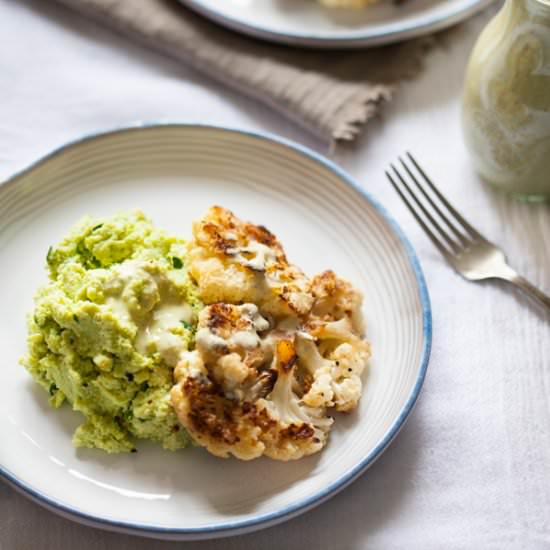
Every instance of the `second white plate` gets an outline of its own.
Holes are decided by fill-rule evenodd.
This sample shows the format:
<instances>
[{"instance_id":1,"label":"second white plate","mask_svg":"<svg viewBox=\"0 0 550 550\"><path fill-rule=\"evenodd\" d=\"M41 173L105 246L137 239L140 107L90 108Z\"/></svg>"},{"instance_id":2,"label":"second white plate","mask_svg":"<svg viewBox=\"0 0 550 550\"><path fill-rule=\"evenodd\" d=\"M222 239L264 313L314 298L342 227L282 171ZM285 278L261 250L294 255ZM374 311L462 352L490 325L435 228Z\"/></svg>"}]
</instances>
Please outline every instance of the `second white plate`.
<instances>
[{"instance_id":1,"label":"second white plate","mask_svg":"<svg viewBox=\"0 0 550 550\"><path fill-rule=\"evenodd\" d=\"M361 48L392 43L431 33L453 25L467 18L495 0L406 0L398 5L389 0L362 10L325 9L315 0L179 0L185 5L211 20L238 32L271 41L290 45L320 48Z\"/></svg>"}]
</instances>

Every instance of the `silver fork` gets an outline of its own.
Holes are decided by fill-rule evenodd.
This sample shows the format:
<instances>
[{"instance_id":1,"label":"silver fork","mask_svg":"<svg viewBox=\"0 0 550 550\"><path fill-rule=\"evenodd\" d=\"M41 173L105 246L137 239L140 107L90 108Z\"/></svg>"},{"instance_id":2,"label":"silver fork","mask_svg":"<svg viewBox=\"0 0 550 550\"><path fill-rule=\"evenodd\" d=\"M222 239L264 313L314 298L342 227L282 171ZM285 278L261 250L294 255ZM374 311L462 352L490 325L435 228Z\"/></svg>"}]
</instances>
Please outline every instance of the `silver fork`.
<instances>
[{"instance_id":1,"label":"silver fork","mask_svg":"<svg viewBox=\"0 0 550 550\"><path fill-rule=\"evenodd\" d=\"M472 281L491 279L498 279L506 281L518 287L550 313L550 296L545 294L516 272L508 265L503 251L484 237L464 219L462 215L448 202L410 153L406 153L409 163L398 157L404 172L415 185L416 190L408 184L404 175L391 163L393 173L385 172L392 185L427 235L452 267L465 278ZM433 216L437 214L439 221ZM421 178L415 175L415 170ZM419 179L424 180L424 185Z\"/></svg>"}]
</instances>

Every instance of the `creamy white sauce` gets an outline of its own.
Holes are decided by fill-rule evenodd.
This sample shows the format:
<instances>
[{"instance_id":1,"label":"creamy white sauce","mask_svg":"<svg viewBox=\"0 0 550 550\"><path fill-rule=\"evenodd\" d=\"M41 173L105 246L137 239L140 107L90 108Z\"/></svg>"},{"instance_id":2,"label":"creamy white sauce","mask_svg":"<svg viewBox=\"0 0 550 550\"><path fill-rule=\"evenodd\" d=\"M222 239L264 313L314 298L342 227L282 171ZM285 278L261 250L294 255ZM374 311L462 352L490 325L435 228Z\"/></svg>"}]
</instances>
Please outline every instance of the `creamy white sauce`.
<instances>
[{"instance_id":1,"label":"creamy white sauce","mask_svg":"<svg viewBox=\"0 0 550 550\"><path fill-rule=\"evenodd\" d=\"M227 343L226 340L215 334L205 327L198 330L196 336L196 344L198 349L207 352L213 352L227 347Z\"/></svg>"},{"instance_id":2,"label":"creamy white sauce","mask_svg":"<svg viewBox=\"0 0 550 550\"><path fill-rule=\"evenodd\" d=\"M182 353L186 351L186 347L183 342L181 336L178 336L170 332L163 332L156 335L152 340L156 346L156 350L167 364L171 366L175 366L181 358Z\"/></svg>"},{"instance_id":3,"label":"creamy white sauce","mask_svg":"<svg viewBox=\"0 0 550 550\"><path fill-rule=\"evenodd\" d=\"M227 253L234 256L235 260L242 265L250 268L256 271L264 271L272 264L276 263L277 259L276 253L272 249L265 245L256 241L250 241L246 247L243 247L228 249ZM254 254L253 258L248 259L244 254Z\"/></svg>"},{"instance_id":4,"label":"creamy white sauce","mask_svg":"<svg viewBox=\"0 0 550 550\"><path fill-rule=\"evenodd\" d=\"M244 304L237 307L242 317L250 322L249 328L242 330L237 330L225 338L217 334L207 327L200 328L196 336L197 348L208 353L225 352L236 347L248 349L253 349L261 346L261 340L257 332L265 331L270 327L269 322L260 315L257 307L253 304Z\"/></svg>"},{"instance_id":5,"label":"creamy white sauce","mask_svg":"<svg viewBox=\"0 0 550 550\"><path fill-rule=\"evenodd\" d=\"M117 266L115 270L121 279L125 282L132 278L134 278L139 271L143 272L143 262L132 260L126 260Z\"/></svg>"},{"instance_id":6,"label":"creamy white sauce","mask_svg":"<svg viewBox=\"0 0 550 550\"><path fill-rule=\"evenodd\" d=\"M153 279L151 275L143 270L143 262L139 262L134 260L126 260L112 268L111 277L110 279L106 281L104 287L106 291L115 293L122 292L124 288L132 278L136 278L137 276L144 277L148 279Z\"/></svg>"},{"instance_id":7,"label":"creamy white sauce","mask_svg":"<svg viewBox=\"0 0 550 550\"><path fill-rule=\"evenodd\" d=\"M106 302L110 307L113 311L113 313L121 318L125 321L131 321L131 316L126 302L119 297L110 296L106 298Z\"/></svg>"},{"instance_id":8,"label":"creamy white sauce","mask_svg":"<svg viewBox=\"0 0 550 550\"><path fill-rule=\"evenodd\" d=\"M239 347L252 349L260 346L261 342L259 336L255 332L249 331L238 331L233 334L229 340L229 343Z\"/></svg>"},{"instance_id":9,"label":"creamy white sauce","mask_svg":"<svg viewBox=\"0 0 550 550\"><path fill-rule=\"evenodd\" d=\"M155 293L159 288L159 283L162 275L154 275L147 272L143 267L146 263L132 260L122 263L114 268L114 276L105 285L105 290L113 294L106 297L106 303L112 310L115 315L127 322L133 322L137 328L135 343L137 351L143 355L158 352L166 363L173 366L178 362L181 355L187 349L181 336L173 333L173 329L180 328L183 322L188 323L192 322L193 313L190 305L186 303L175 303L173 298L168 298L161 296L161 300L145 318L135 319L124 296L126 288L134 278L145 279Z\"/></svg>"},{"instance_id":10,"label":"creamy white sauce","mask_svg":"<svg viewBox=\"0 0 550 550\"><path fill-rule=\"evenodd\" d=\"M170 365L175 365L178 361L180 356L186 349L181 337L172 333L171 329L179 328L183 322L190 323L192 319L192 309L187 303L180 304L162 304L155 309L151 317L147 323L140 326L136 337L136 347L140 353L145 354L152 348L159 352L165 361Z\"/></svg>"},{"instance_id":11,"label":"creamy white sauce","mask_svg":"<svg viewBox=\"0 0 550 550\"><path fill-rule=\"evenodd\" d=\"M192 309L190 305L186 303L176 304L170 304L166 303L159 306L153 313L153 326L155 330L165 330L180 325L182 322L191 323L192 319Z\"/></svg>"},{"instance_id":12,"label":"creamy white sauce","mask_svg":"<svg viewBox=\"0 0 550 550\"><path fill-rule=\"evenodd\" d=\"M240 311L249 318L255 330L260 332L268 329L270 326L269 322L263 317L260 315L258 307L254 304L247 304L249 303L239 306Z\"/></svg>"}]
</instances>

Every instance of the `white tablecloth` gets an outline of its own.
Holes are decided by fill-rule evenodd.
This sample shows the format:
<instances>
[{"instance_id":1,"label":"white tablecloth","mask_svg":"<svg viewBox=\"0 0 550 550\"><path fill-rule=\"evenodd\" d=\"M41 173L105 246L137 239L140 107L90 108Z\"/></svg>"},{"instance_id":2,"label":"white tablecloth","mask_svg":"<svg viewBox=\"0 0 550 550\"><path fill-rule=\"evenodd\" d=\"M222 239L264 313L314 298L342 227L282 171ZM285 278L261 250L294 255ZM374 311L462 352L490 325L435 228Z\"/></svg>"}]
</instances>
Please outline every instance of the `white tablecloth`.
<instances>
[{"instance_id":1,"label":"white tablecloth","mask_svg":"<svg viewBox=\"0 0 550 550\"><path fill-rule=\"evenodd\" d=\"M516 268L548 292L550 288L550 211L548 206L518 204L482 186L474 174L462 143L459 121L459 99L466 60L474 39L489 15L485 14L464 26L428 58L424 75L405 86L380 120L370 125L368 135L352 150L337 156L342 165L389 208L414 243L422 262L431 293L434 319L433 353L423 393L411 418L392 446L364 476L328 503L288 523L258 533L224 540L186 544L185 548L218 549L385 549L539 549L550 547L550 320L510 288L495 284L472 284L461 279L443 261L382 177L385 164L405 149L411 147L451 199L491 238L502 245ZM89 132L141 120L200 121L279 133L323 152L323 145L274 114L178 65L112 35L48 2L0 0L0 180L65 141ZM168 549L179 544L145 540L83 527L53 515L0 483L0 549Z\"/></svg>"}]
</instances>

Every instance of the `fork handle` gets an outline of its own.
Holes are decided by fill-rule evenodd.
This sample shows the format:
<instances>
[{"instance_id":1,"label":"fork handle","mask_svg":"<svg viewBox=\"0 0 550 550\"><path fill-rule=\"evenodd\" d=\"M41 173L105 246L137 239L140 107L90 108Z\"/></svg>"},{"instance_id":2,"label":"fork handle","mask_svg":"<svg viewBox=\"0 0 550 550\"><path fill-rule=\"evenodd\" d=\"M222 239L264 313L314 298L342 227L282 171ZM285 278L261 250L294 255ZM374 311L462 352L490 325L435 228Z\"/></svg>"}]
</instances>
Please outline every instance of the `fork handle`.
<instances>
[{"instance_id":1,"label":"fork handle","mask_svg":"<svg viewBox=\"0 0 550 550\"><path fill-rule=\"evenodd\" d=\"M547 312L550 312L550 297L537 288L526 279L515 272L510 272L504 279L518 287L540 305L541 305L545 308Z\"/></svg>"}]
</instances>

